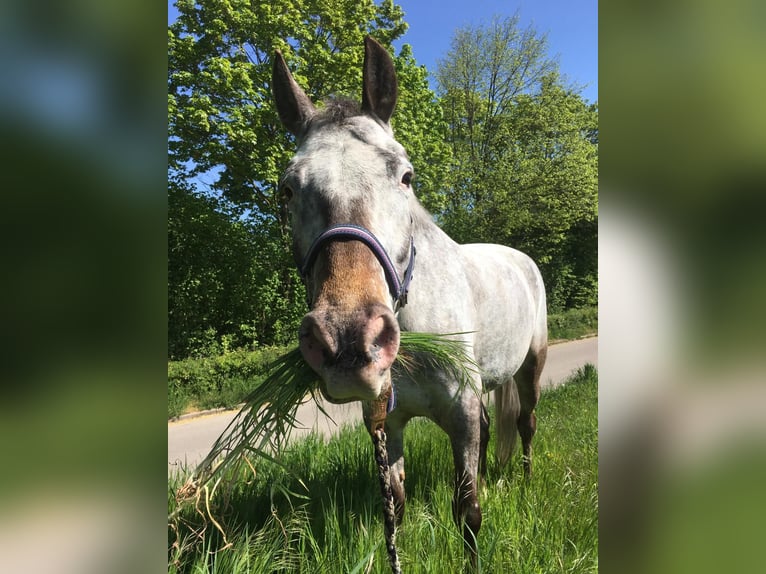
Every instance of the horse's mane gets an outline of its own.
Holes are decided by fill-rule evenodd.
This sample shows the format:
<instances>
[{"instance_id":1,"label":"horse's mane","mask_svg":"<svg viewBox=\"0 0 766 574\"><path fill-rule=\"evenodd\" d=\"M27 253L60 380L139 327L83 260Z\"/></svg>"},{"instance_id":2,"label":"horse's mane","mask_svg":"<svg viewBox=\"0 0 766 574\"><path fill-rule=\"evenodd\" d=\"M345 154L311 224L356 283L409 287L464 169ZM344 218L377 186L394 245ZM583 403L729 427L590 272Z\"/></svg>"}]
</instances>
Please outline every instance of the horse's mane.
<instances>
[{"instance_id":1,"label":"horse's mane","mask_svg":"<svg viewBox=\"0 0 766 574\"><path fill-rule=\"evenodd\" d=\"M359 102L351 98L339 96L331 96L323 101L323 106L319 108L315 121L335 123L340 123L349 118L363 115Z\"/></svg>"}]
</instances>

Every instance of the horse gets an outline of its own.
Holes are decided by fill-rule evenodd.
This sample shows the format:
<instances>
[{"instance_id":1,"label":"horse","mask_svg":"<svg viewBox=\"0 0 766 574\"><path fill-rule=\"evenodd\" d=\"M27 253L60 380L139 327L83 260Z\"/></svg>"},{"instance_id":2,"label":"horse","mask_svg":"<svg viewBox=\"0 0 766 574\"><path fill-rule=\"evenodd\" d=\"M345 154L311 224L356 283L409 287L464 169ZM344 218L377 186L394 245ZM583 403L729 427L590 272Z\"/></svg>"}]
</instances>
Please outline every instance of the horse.
<instances>
[{"instance_id":1,"label":"horse","mask_svg":"<svg viewBox=\"0 0 766 574\"><path fill-rule=\"evenodd\" d=\"M299 327L299 347L305 360L319 376L321 393L331 402L363 401L363 406L389 396L385 424L390 480L399 524L405 508L403 430L410 419L419 415L433 420L450 438L455 467L453 515L474 565L477 558L477 537L483 520L476 489L486 473L489 416L480 393L494 391L497 440L496 457L500 469L508 463L518 434L522 440L524 476L530 477L532 440L536 430L535 408L540 396L540 377L547 351L546 293L541 275L532 258L510 247L493 244L456 244L434 221L412 191L414 172L405 149L394 137L390 123L399 93L393 60L385 48L369 36L365 40L361 107L356 101L334 98L317 108L294 79L280 51L273 58L272 89L279 119L296 142L296 150L278 184L291 216L293 254L306 288L309 310ZM467 385L452 372L432 369L421 373L397 372L393 380L391 368L399 349L401 330L460 335L469 360L479 368L468 370L471 384Z\"/></svg>"}]
</instances>

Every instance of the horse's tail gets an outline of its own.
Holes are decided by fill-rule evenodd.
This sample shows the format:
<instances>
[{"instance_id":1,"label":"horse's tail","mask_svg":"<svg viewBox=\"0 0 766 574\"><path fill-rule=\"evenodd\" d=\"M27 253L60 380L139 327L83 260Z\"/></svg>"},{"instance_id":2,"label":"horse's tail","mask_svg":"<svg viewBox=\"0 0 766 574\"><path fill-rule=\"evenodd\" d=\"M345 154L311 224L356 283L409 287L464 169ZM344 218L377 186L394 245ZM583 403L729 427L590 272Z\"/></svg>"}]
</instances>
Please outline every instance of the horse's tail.
<instances>
[{"instance_id":1,"label":"horse's tail","mask_svg":"<svg viewBox=\"0 0 766 574\"><path fill-rule=\"evenodd\" d=\"M513 379L495 389L496 446L495 451L496 459L501 469L505 466L510 458L514 448L517 436L517 423L520 412L520 404L517 387Z\"/></svg>"}]
</instances>

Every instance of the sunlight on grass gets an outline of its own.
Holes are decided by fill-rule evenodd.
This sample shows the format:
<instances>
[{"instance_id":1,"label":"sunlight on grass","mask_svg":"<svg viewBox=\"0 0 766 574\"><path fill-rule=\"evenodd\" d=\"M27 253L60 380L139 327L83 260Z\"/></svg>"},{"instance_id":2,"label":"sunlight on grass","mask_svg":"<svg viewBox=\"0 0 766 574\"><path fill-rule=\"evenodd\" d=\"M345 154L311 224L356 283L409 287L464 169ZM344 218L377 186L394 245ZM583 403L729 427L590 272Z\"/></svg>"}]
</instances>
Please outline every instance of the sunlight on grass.
<instances>
[{"instance_id":1,"label":"sunlight on grass","mask_svg":"<svg viewBox=\"0 0 766 574\"><path fill-rule=\"evenodd\" d=\"M260 460L254 473L248 469L230 491L217 493L211 503L230 544L226 549L221 532L203 520L192 508L181 510L169 534L169 572L209 572L390 572L384 548L381 509L369 435L361 425L344 428L326 443L315 435L295 443L285 451L281 466ZM507 468L498 470L490 453L488 482L479 494L484 517L479 539L481 571L501 572L513 567L516 572L596 572L598 564L597 433L597 371L588 365L561 387L543 394L538 409L538 431L534 444L534 475L528 484L523 479L518 451ZM452 458L447 437L432 422L417 418L405 430L407 509L397 540L403 571L428 573L459 572L463 567L463 541L451 518ZM169 483L169 511L175 511L175 499L170 494L186 477L176 474Z\"/></svg>"}]
</instances>

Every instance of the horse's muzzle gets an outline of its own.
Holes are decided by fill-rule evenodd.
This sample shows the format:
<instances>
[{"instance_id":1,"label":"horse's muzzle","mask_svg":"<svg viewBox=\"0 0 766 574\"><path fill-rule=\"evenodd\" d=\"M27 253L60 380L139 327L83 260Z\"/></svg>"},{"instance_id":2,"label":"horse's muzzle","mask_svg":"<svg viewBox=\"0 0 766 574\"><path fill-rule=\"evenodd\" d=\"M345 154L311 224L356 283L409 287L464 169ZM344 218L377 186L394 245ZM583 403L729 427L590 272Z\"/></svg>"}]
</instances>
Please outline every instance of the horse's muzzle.
<instances>
[{"instance_id":1,"label":"horse's muzzle","mask_svg":"<svg viewBox=\"0 0 766 574\"><path fill-rule=\"evenodd\" d=\"M392 310L380 304L372 304L348 316L340 313L338 309L323 307L316 308L304 317L299 331L300 349L305 360L322 378L327 398L334 401L373 400L379 396L389 378L389 370L395 359L399 348L399 327Z\"/></svg>"}]
</instances>

